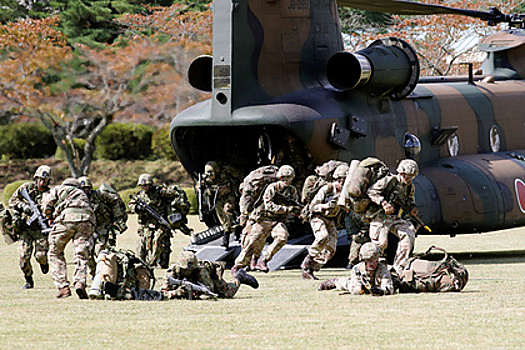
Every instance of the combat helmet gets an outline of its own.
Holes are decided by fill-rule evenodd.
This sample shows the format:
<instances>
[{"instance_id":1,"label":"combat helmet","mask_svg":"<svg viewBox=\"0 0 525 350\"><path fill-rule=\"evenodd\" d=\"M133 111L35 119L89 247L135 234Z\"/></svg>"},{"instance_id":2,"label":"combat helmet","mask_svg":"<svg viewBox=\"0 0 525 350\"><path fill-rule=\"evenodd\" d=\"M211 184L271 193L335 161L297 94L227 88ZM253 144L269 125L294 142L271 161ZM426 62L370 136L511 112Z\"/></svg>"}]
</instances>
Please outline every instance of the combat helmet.
<instances>
[{"instance_id":1,"label":"combat helmet","mask_svg":"<svg viewBox=\"0 0 525 350\"><path fill-rule=\"evenodd\" d=\"M67 186L80 187L80 181L78 179L71 177L70 178L66 178L62 183L62 186Z\"/></svg>"},{"instance_id":2,"label":"combat helmet","mask_svg":"<svg viewBox=\"0 0 525 350\"><path fill-rule=\"evenodd\" d=\"M137 186L146 185L152 185L153 183L153 179L151 175L146 173L140 175L138 181Z\"/></svg>"},{"instance_id":3,"label":"combat helmet","mask_svg":"<svg viewBox=\"0 0 525 350\"><path fill-rule=\"evenodd\" d=\"M279 169L276 175L278 179L279 178L288 177L294 178L295 176L295 170L289 165L282 165Z\"/></svg>"},{"instance_id":4,"label":"combat helmet","mask_svg":"<svg viewBox=\"0 0 525 350\"><path fill-rule=\"evenodd\" d=\"M380 247L375 244L370 242L366 242L361 248L359 254L360 260L375 260L379 258L381 254L381 252Z\"/></svg>"},{"instance_id":5,"label":"combat helmet","mask_svg":"<svg viewBox=\"0 0 525 350\"><path fill-rule=\"evenodd\" d=\"M207 162L204 169L204 173L208 176L210 176L215 175L220 173L220 167L218 163L214 161L210 161L208 162Z\"/></svg>"},{"instance_id":6,"label":"combat helmet","mask_svg":"<svg viewBox=\"0 0 525 350\"><path fill-rule=\"evenodd\" d=\"M198 267L198 260L194 253L190 251L183 251L180 255L177 263L181 269L193 270L194 269Z\"/></svg>"},{"instance_id":7,"label":"combat helmet","mask_svg":"<svg viewBox=\"0 0 525 350\"><path fill-rule=\"evenodd\" d=\"M405 174L411 176L417 176L419 173L419 168L417 162L413 160L409 159L405 159L400 162L397 168L397 172L400 174Z\"/></svg>"},{"instance_id":8,"label":"combat helmet","mask_svg":"<svg viewBox=\"0 0 525 350\"><path fill-rule=\"evenodd\" d=\"M347 174L349 170L349 166L346 164L340 164L335 170L333 176L334 179L346 178Z\"/></svg>"},{"instance_id":9,"label":"combat helmet","mask_svg":"<svg viewBox=\"0 0 525 350\"><path fill-rule=\"evenodd\" d=\"M46 165L40 165L35 172L34 177L35 178L50 179L51 171L51 170L50 166Z\"/></svg>"},{"instance_id":10,"label":"combat helmet","mask_svg":"<svg viewBox=\"0 0 525 350\"><path fill-rule=\"evenodd\" d=\"M87 188L92 189L93 187L93 185L90 179L86 176L83 176L78 179L80 183L80 187L83 188Z\"/></svg>"}]
</instances>

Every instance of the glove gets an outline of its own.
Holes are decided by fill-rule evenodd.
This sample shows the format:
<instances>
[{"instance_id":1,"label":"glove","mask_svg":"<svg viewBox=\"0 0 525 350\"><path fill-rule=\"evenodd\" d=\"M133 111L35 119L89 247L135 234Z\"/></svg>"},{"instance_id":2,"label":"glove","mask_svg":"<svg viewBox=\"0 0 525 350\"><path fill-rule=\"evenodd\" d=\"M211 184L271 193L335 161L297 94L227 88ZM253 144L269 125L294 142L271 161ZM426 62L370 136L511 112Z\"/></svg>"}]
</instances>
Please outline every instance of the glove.
<instances>
[{"instance_id":1,"label":"glove","mask_svg":"<svg viewBox=\"0 0 525 350\"><path fill-rule=\"evenodd\" d=\"M370 289L371 295L376 296L383 296L385 293L385 291L378 287L373 287Z\"/></svg>"}]
</instances>

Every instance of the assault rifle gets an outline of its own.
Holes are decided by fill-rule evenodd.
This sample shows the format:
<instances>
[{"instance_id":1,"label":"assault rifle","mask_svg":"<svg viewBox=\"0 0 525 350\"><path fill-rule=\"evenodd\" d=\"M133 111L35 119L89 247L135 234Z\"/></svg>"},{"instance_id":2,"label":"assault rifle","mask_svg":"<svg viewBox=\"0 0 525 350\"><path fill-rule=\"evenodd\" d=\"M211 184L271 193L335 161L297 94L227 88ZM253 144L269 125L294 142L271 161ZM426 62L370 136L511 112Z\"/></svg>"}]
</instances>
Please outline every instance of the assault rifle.
<instances>
[{"instance_id":1,"label":"assault rifle","mask_svg":"<svg viewBox=\"0 0 525 350\"><path fill-rule=\"evenodd\" d=\"M199 211L199 219L202 223L205 221L207 216L211 214L215 209L215 205L218 194L218 186L211 186L211 191L214 192L213 201L211 203L210 198L206 198L205 191L206 184L205 183L206 177L205 173L204 175L198 174L198 181L197 192Z\"/></svg>"},{"instance_id":2,"label":"assault rifle","mask_svg":"<svg viewBox=\"0 0 525 350\"><path fill-rule=\"evenodd\" d=\"M408 219L413 221L417 224L418 228L422 227L430 233L432 232L430 228L423 222L419 216L410 214L411 209L406 202L402 200L397 191L396 191L392 193L392 195L389 201L393 204L399 206L399 209L396 217L403 218L404 213L407 212L409 216Z\"/></svg>"},{"instance_id":3,"label":"assault rifle","mask_svg":"<svg viewBox=\"0 0 525 350\"><path fill-rule=\"evenodd\" d=\"M138 207L145 211L149 214L162 226L167 229L173 234L175 233L168 221L150 206L137 196L135 195L130 195L130 199L134 200L136 202Z\"/></svg>"},{"instance_id":4,"label":"assault rifle","mask_svg":"<svg viewBox=\"0 0 525 350\"><path fill-rule=\"evenodd\" d=\"M28 202L32 212L32 216L26 222L29 227L37 219L41 227L41 232L45 234L50 233L51 229L43 215L40 210L38 206L29 195L26 188L23 188L20 192L24 199Z\"/></svg>"},{"instance_id":5,"label":"assault rifle","mask_svg":"<svg viewBox=\"0 0 525 350\"><path fill-rule=\"evenodd\" d=\"M206 286L200 282L196 283L191 282L185 279L177 279L172 277L168 275L168 282L171 287L173 285L178 286L184 286L187 290L189 300L193 300L193 293L194 291L203 293L212 297L217 298L219 295L213 292Z\"/></svg>"}]
</instances>

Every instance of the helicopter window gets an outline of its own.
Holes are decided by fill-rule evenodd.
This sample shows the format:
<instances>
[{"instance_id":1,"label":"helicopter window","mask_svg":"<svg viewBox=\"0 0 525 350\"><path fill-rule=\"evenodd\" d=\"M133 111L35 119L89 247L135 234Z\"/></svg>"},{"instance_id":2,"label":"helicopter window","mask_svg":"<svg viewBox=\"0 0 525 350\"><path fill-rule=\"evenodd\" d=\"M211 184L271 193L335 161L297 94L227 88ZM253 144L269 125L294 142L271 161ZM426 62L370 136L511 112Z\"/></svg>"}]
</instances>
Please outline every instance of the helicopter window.
<instances>
[{"instance_id":1,"label":"helicopter window","mask_svg":"<svg viewBox=\"0 0 525 350\"><path fill-rule=\"evenodd\" d=\"M495 125L492 125L490 129L489 135L490 147L493 153L494 152L498 152L500 151L501 141L500 133L498 129Z\"/></svg>"},{"instance_id":2,"label":"helicopter window","mask_svg":"<svg viewBox=\"0 0 525 350\"><path fill-rule=\"evenodd\" d=\"M221 92L216 95L216 97L217 101L221 104L223 104L223 105L227 103L228 98L227 97L224 93Z\"/></svg>"},{"instance_id":3,"label":"helicopter window","mask_svg":"<svg viewBox=\"0 0 525 350\"><path fill-rule=\"evenodd\" d=\"M456 132L447 139L447 148L450 156L457 156L459 153L460 144L459 143L459 138Z\"/></svg>"},{"instance_id":4,"label":"helicopter window","mask_svg":"<svg viewBox=\"0 0 525 350\"><path fill-rule=\"evenodd\" d=\"M408 132L404 134L404 146L405 158L410 159L416 160L421 150L421 145L420 141L417 136L414 135Z\"/></svg>"}]
</instances>

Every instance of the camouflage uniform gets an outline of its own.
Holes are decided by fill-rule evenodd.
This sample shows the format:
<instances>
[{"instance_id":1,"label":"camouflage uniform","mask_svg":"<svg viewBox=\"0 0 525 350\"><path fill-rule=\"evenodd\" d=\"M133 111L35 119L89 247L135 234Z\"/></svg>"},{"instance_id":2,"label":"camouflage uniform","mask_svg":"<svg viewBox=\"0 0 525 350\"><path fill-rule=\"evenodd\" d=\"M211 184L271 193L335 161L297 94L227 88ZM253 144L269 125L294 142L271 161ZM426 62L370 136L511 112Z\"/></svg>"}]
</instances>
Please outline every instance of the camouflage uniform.
<instances>
[{"instance_id":1,"label":"camouflage uniform","mask_svg":"<svg viewBox=\"0 0 525 350\"><path fill-rule=\"evenodd\" d=\"M339 290L347 291L354 295L369 294L369 290L363 286L363 280L369 283L370 287L375 287L379 288L385 292L385 294L389 295L394 293L394 287L392 277L385 261L380 259L377 268L373 271L368 271L364 261L359 263L352 268L350 277L340 277L335 279L335 288Z\"/></svg>"},{"instance_id":2,"label":"camouflage uniform","mask_svg":"<svg viewBox=\"0 0 525 350\"><path fill-rule=\"evenodd\" d=\"M336 220L340 213L339 207L335 205L341 188L334 183L328 183L322 187L315 196L310 204L311 217L310 222L315 238L308 251L309 264L313 271L318 271L323 266L335 255L337 244L337 235ZM327 204L329 207L327 210Z\"/></svg>"},{"instance_id":3,"label":"camouflage uniform","mask_svg":"<svg viewBox=\"0 0 525 350\"><path fill-rule=\"evenodd\" d=\"M115 191L105 190L93 190L90 184L82 185L83 178L80 178L82 188L89 198L90 204L93 209L96 219L95 233L92 240L92 254L90 254L89 265L91 275L94 276L96 271L96 259L101 251L116 247L116 235L115 231L124 232L127 228L126 224L128 216L125 210L125 205L120 196ZM108 184L100 186L104 189Z\"/></svg>"},{"instance_id":4,"label":"camouflage uniform","mask_svg":"<svg viewBox=\"0 0 525 350\"><path fill-rule=\"evenodd\" d=\"M22 185L14 192L9 201L9 206L13 211L15 223L17 221L17 231L19 238L19 265L23 273L27 283L24 288L32 288L32 281L33 270L30 260L33 253L35 258L40 265L43 273L47 273L49 267L47 254L49 249L48 234L43 232L37 219L29 226L26 224L27 220L32 214L29 204L26 199L22 196L21 192L25 189L32 200L37 204L41 202L43 194L50 190L47 185L43 190L39 190L35 182L27 182Z\"/></svg>"},{"instance_id":5,"label":"camouflage uniform","mask_svg":"<svg viewBox=\"0 0 525 350\"><path fill-rule=\"evenodd\" d=\"M362 215L357 214L350 210L345 217L345 227L350 245L349 257L348 258L349 263L347 268L351 268L354 264L355 266L359 261L359 251L364 243L370 242L369 229L370 226L369 223L364 221Z\"/></svg>"},{"instance_id":6,"label":"camouflage uniform","mask_svg":"<svg viewBox=\"0 0 525 350\"><path fill-rule=\"evenodd\" d=\"M223 279L224 263L204 260L197 260L193 253L189 252L183 252L179 261L175 264L171 265L161 283L160 289L166 299L183 299L188 298L188 292L184 286L169 285L168 276L181 280L185 279L196 284L201 283L211 291L217 294L221 298L232 298L238 291L241 283L236 279L232 282L227 282ZM194 291L194 296L204 298L203 293Z\"/></svg>"},{"instance_id":7,"label":"camouflage uniform","mask_svg":"<svg viewBox=\"0 0 525 350\"><path fill-rule=\"evenodd\" d=\"M95 217L86 194L79 188L80 184L78 180L69 177L60 185L53 188L44 195L41 205L44 215L54 222L49 238L50 249L48 254L52 277L55 285L59 290L58 298L71 295L69 289L69 282L67 278L67 269L64 251L69 241L73 240L74 248L74 258L75 268L73 276L73 283L80 298L88 298L85 291L87 268L87 262L89 258L90 242L94 233L95 223Z\"/></svg>"},{"instance_id":8,"label":"camouflage uniform","mask_svg":"<svg viewBox=\"0 0 525 350\"><path fill-rule=\"evenodd\" d=\"M414 196L415 189L412 183L405 184L402 180L403 174L389 175L378 181L368 190L368 195L371 201L377 205L382 206L386 203L390 203L394 208L394 214L387 215L383 209L377 212L370 224L370 237L371 241L377 244L384 253L388 243L388 233L391 232L399 238L399 244L396 253L393 266L398 272L403 269L414 247L416 230L413 224L403 215L399 216L401 206L397 203L402 203L405 208L403 212L407 214L416 207Z\"/></svg>"},{"instance_id":9,"label":"camouflage uniform","mask_svg":"<svg viewBox=\"0 0 525 350\"><path fill-rule=\"evenodd\" d=\"M131 199L129 203L130 212L138 214L138 220L139 226L138 231L139 239L137 249L137 254L139 258L147 262L152 266L159 264L165 269L169 263L169 252L164 252L165 261L159 262L161 255L166 248L166 241L170 239L171 233L167 228L163 226L153 217L147 212L141 209L135 200ZM135 195L142 200L160 215L166 218L170 203L173 199L173 195L166 186L155 186L150 184L149 190L142 189Z\"/></svg>"},{"instance_id":10,"label":"camouflage uniform","mask_svg":"<svg viewBox=\"0 0 525 350\"><path fill-rule=\"evenodd\" d=\"M235 212L238 195L237 194L238 185L235 179L228 176L226 171L222 170L216 162L210 161L205 165L205 177L203 180L204 190L203 195L209 199L210 205L212 205L219 220L224 229L224 234L222 244L226 249L229 245L229 236L234 230Z\"/></svg>"},{"instance_id":11,"label":"camouflage uniform","mask_svg":"<svg viewBox=\"0 0 525 350\"><path fill-rule=\"evenodd\" d=\"M253 255L258 256L262 250L266 240L270 234L274 240L267 248L261 259L264 267L273 257L287 242L289 235L285 223L289 215L293 213L297 208L292 205L285 205L282 200L277 194L298 201L298 193L295 187L286 183L282 180L269 184L263 195L263 203L250 214L250 219L252 224L250 232L245 238L246 242L238 257L236 258L233 273L238 269L247 265L250 261ZM268 269L264 268L265 272Z\"/></svg>"}]
</instances>

